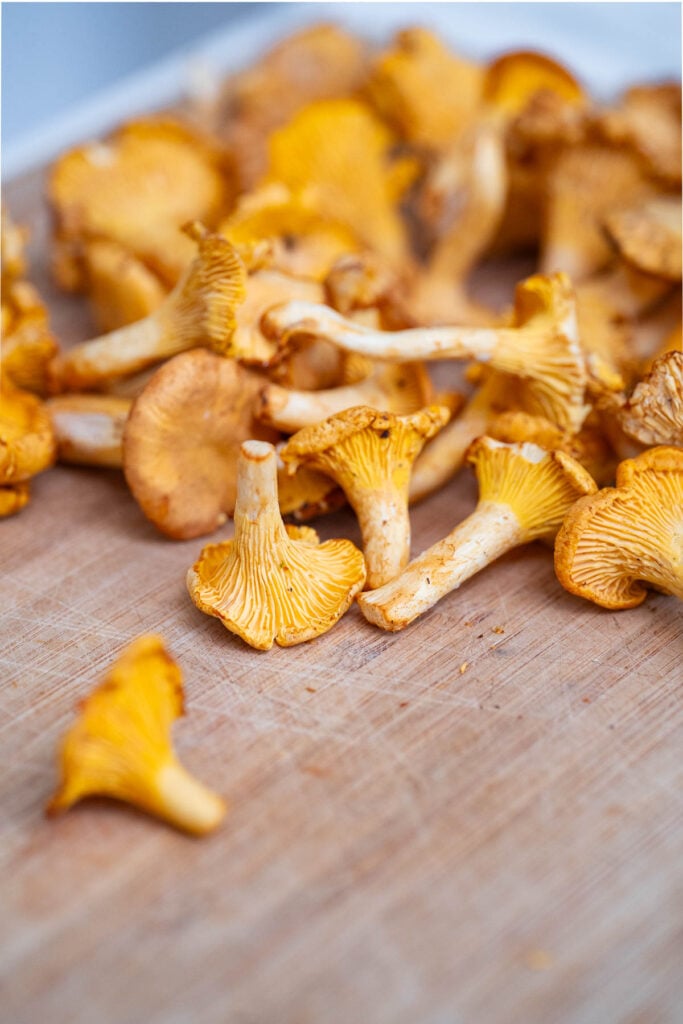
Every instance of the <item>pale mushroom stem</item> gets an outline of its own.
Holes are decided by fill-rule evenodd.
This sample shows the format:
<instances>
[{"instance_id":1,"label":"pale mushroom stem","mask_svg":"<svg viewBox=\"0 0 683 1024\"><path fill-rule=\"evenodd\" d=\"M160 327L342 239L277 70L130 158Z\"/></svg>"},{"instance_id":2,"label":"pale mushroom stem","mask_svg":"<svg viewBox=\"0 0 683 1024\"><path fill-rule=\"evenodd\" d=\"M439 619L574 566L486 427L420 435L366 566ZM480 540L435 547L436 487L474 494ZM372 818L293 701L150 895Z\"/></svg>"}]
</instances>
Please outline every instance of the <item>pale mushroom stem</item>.
<instances>
[{"instance_id":1,"label":"pale mushroom stem","mask_svg":"<svg viewBox=\"0 0 683 1024\"><path fill-rule=\"evenodd\" d=\"M384 490L364 491L351 502L359 522L367 571L366 588L370 590L379 587L396 576L409 561L411 529L407 502L404 494Z\"/></svg>"},{"instance_id":2,"label":"pale mushroom stem","mask_svg":"<svg viewBox=\"0 0 683 1024\"><path fill-rule=\"evenodd\" d=\"M57 445L59 461L64 462L112 468L121 468L123 463L122 434L133 400L109 395L73 394L50 399L45 403L53 423Z\"/></svg>"},{"instance_id":3,"label":"pale mushroom stem","mask_svg":"<svg viewBox=\"0 0 683 1024\"><path fill-rule=\"evenodd\" d=\"M158 790L161 803L158 809L173 824L189 833L201 835L214 829L225 815L225 804L223 800L187 772L178 761L171 761L163 768L158 777Z\"/></svg>"},{"instance_id":4,"label":"pale mushroom stem","mask_svg":"<svg viewBox=\"0 0 683 1024\"><path fill-rule=\"evenodd\" d=\"M108 381L113 377L133 374L147 367L152 363L175 354L188 344L184 337L175 338L165 328L159 316L152 314L144 319L73 347L53 362L55 378L70 388L87 387ZM178 340L178 345L173 345L172 340Z\"/></svg>"},{"instance_id":5,"label":"pale mushroom stem","mask_svg":"<svg viewBox=\"0 0 683 1024\"><path fill-rule=\"evenodd\" d=\"M400 362L450 358L455 359L475 359L487 363L498 348L516 340L522 331L514 328L497 329L451 326L408 329L390 332L377 331L347 319L326 306L301 302L289 302L270 310L263 319L267 332L274 335L301 334L331 341L347 351L378 359Z\"/></svg>"},{"instance_id":6,"label":"pale mushroom stem","mask_svg":"<svg viewBox=\"0 0 683 1024\"><path fill-rule=\"evenodd\" d=\"M288 539L284 524L279 513L277 479L277 456L273 446L265 442L250 440L242 444L238 465L237 497L234 514L235 530L234 542L238 549L243 548L251 560L258 559L257 549L272 550L273 545ZM264 557L263 564L268 564L268 559Z\"/></svg>"},{"instance_id":7,"label":"pale mushroom stem","mask_svg":"<svg viewBox=\"0 0 683 1024\"><path fill-rule=\"evenodd\" d=\"M403 572L381 588L359 596L358 601L362 612L367 620L386 630L397 631L404 628L468 579L524 540L523 530L511 509L498 503L482 501L472 513L443 539L428 549L410 563Z\"/></svg>"},{"instance_id":8,"label":"pale mushroom stem","mask_svg":"<svg viewBox=\"0 0 683 1024\"><path fill-rule=\"evenodd\" d=\"M283 388L275 384L267 385L261 393L259 405L259 419L285 432L294 432L306 426L310 426L353 406L366 405L379 409L387 408L391 400L387 397L387 392L378 381L377 375L373 374L365 380L357 384L316 391L306 391Z\"/></svg>"}]
</instances>

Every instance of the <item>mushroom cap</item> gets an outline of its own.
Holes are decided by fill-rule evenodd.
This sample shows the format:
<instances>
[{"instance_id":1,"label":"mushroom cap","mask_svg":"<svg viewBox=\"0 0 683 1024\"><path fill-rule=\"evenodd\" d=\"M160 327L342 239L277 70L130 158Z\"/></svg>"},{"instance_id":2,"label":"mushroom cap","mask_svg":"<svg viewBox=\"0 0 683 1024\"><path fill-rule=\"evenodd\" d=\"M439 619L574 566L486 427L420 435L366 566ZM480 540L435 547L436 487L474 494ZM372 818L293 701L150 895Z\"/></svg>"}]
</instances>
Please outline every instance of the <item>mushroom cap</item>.
<instances>
[{"instance_id":1,"label":"mushroom cap","mask_svg":"<svg viewBox=\"0 0 683 1024\"><path fill-rule=\"evenodd\" d=\"M146 516L164 533L176 539L185 539L211 532L224 522L235 507L237 464L241 443L248 438L277 439L272 430L256 423L252 415L252 405L263 380L231 360L222 358L204 349L195 349L175 357L160 367L135 401L124 430L124 471L131 490Z\"/></svg>"},{"instance_id":2,"label":"mushroom cap","mask_svg":"<svg viewBox=\"0 0 683 1024\"><path fill-rule=\"evenodd\" d=\"M76 148L61 156L52 169L48 185L48 196L56 222L56 271L66 286L81 283L79 246L84 240L102 238L114 240L139 257L171 287L193 256L193 246L178 231L178 226L192 219L213 222L228 199L228 189L216 155L211 146L185 126L173 120L150 120L131 122L117 130L109 140Z\"/></svg>"},{"instance_id":3,"label":"mushroom cap","mask_svg":"<svg viewBox=\"0 0 683 1024\"><path fill-rule=\"evenodd\" d=\"M297 114L289 124L273 133L269 141L270 160L267 180L282 182L295 193L307 189L320 213L345 224L356 237L395 266L401 266L408 258L407 236L398 208L402 193L415 175L417 168L413 160L404 158L389 165L390 150L394 142L392 134L371 109L354 98L314 102Z\"/></svg>"},{"instance_id":4,"label":"mushroom cap","mask_svg":"<svg viewBox=\"0 0 683 1024\"><path fill-rule=\"evenodd\" d=\"M645 445L669 445L683 447L683 351L669 351L655 360L650 371L638 384L619 415L621 427L631 437Z\"/></svg>"},{"instance_id":5,"label":"mushroom cap","mask_svg":"<svg viewBox=\"0 0 683 1024\"><path fill-rule=\"evenodd\" d=\"M36 289L27 281L16 281L6 282L3 277L2 288L2 372L18 387L43 395L47 390L49 363L58 353L58 345L49 328L48 312Z\"/></svg>"},{"instance_id":6,"label":"mushroom cap","mask_svg":"<svg viewBox=\"0 0 683 1024\"><path fill-rule=\"evenodd\" d=\"M206 546L188 573L187 584L192 599L200 610L221 620L226 627L256 649L268 650L275 642L281 646L291 646L311 639L330 629L348 608L365 581L366 571L362 553L348 540L331 540L320 544L316 532L308 527L284 526L278 509L276 477L276 453L270 444L248 440L242 445L239 468L238 497L235 513L235 536L233 540Z\"/></svg>"},{"instance_id":7,"label":"mushroom cap","mask_svg":"<svg viewBox=\"0 0 683 1024\"><path fill-rule=\"evenodd\" d=\"M281 459L292 468L307 462L333 476L341 485L351 500L351 494L358 490L377 490L388 483L401 487L408 485L412 464L428 438L434 436L449 419L450 413L447 407L432 405L411 414L400 416L363 406L349 408L317 424L301 429L289 439L281 451Z\"/></svg>"},{"instance_id":8,"label":"mushroom cap","mask_svg":"<svg viewBox=\"0 0 683 1024\"><path fill-rule=\"evenodd\" d=\"M377 57L366 88L371 100L380 113L395 129L402 138L415 145L438 150L451 143L472 120L481 101L484 70L480 65L463 59L450 52L437 35L425 29L416 27L399 32L391 49Z\"/></svg>"},{"instance_id":9,"label":"mushroom cap","mask_svg":"<svg viewBox=\"0 0 683 1024\"><path fill-rule=\"evenodd\" d=\"M8 380L3 378L0 387L0 484L14 484L26 480L54 464L56 454L55 438L50 417L43 402L35 396L13 386Z\"/></svg>"},{"instance_id":10,"label":"mushroom cap","mask_svg":"<svg viewBox=\"0 0 683 1024\"><path fill-rule=\"evenodd\" d=\"M595 119L595 128L612 144L628 147L643 160L649 173L668 187L681 185L681 86L679 81L634 86L626 90L617 107L603 111Z\"/></svg>"},{"instance_id":11,"label":"mushroom cap","mask_svg":"<svg viewBox=\"0 0 683 1024\"><path fill-rule=\"evenodd\" d=\"M227 810L223 801L189 776L177 763L171 743L171 725L183 712L182 672L166 651L161 636L144 635L128 645L110 669L103 683L82 702L79 717L63 739L60 756L62 782L46 809L48 814L58 814L88 795L105 795L128 802L194 833L200 834L215 828Z\"/></svg>"},{"instance_id":12,"label":"mushroom cap","mask_svg":"<svg viewBox=\"0 0 683 1024\"><path fill-rule=\"evenodd\" d=\"M586 94L579 83L569 70L548 56L536 51L512 51L502 55L488 66L483 85L484 96L487 102L503 113L509 116L521 113L526 106L539 92L551 92L569 104L582 104L586 102Z\"/></svg>"},{"instance_id":13,"label":"mushroom cap","mask_svg":"<svg viewBox=\"0 0 683 1024\"><path fill-rule=\"evenodd\" d=\"M607 211L604 220L606 231L619 250L621 256L638 269L646 273L672 281L680 281L683 273L681 218L681 197L672 195L658 195L637 203Z\"/></svg>"},{"instance_id":14,"label":"mushroom cap","mask_svg":"<svg viewBox=\"0 0 683 1024\"><path fill-rule=\"evenodd\" d=\"M621 463L617 471L616 487L603 489L596 494L579 500L569 512L557 537L555 548L555 571L560 582L569 592L609 609L625 609L640 605L647 595L646 582L683 599L683 449L662 446L652 448L633 459Z\"/></svg>"},{"instance_id":15,"label":"mushroom cap","mask_svg":"<svg viewBox=\"0 0 683 1024\"><path fill-rule=\"evenodd\" d=\"M554 537L571 505L580 497L597 491L595 482L588 472L571 456L559 450L548 451L533 443L506 444L484 436L475 440L469 447L466 458L474 466L479 485L480 503L493 503L510 507L524 533L523 542Z\"/></svg>"}]
</instances>

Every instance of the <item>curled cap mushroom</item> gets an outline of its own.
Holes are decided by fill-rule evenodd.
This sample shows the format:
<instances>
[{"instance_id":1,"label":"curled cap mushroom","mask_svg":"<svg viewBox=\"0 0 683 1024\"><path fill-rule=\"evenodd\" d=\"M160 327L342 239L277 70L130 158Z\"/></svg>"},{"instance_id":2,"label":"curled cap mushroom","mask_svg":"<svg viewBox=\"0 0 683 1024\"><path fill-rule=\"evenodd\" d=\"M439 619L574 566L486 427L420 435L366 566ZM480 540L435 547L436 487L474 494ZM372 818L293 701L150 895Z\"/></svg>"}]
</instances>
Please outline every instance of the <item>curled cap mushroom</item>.
<instances>
[{"instance_id":1,"label":"curled cap mushroom","mask_svg":"<svg viewBox=\"0 0 683 1024\"><path fill-rule=\"evenodd\" d=\"M124 430L124 472L131 491L145 514L162 532L175 539L185 539L211 532L224 522L234 508L237 484L237 464L241 443L248 438L278 439L273 430L255 422L251 407L264 380L234 362L202 349L180 354L160 367L134 402Z\"/></svg>"},{"instance_id":2,"label":"curled cap mushroom","mask_svg":"<svg viewBox=\"0 0 683 1024\"><path fill-rule=\"evenodd\" d=\"M358 517L367 567L367 585L372 589L392 578L408 561L410 544L410 524L408 510L408 494L412 464L428 438L434 435L449 420L449 410L442 406L429 406L411 415L398 416L366 407L350 408L315 425L301 430L289 439L281 451L281 459L294 470L299 464L306 464L331 476L340 485Z\"/></svg>"},{"instance_id":3,"label":"curled cap mushroom","mask_svg":"<svg viewBox=\"0 0 683 1024\"><path fill-rule=\"evenodd\" d=\"M647 596L646 583L683 600L683 449L662 446L650 449L633 459L622 462L617 469L616 486L582 499L569 511L555 542L555 569L560 582L569 592L609 609L636 608Z\"/></svg>"},{"instance_id":4,"label":"curled cap mushroom","mask_svg":"<svg viewBox=\"0 0 683 1024\"><path fill-rule=\"evenodd\" d=\"M387 332L377 331L349 320L327 307L298 302L286 303L269 311L263 319L263 330L285 343L299 335L327 339L349 351L375 358L398 362L441 359L474 359L527 381L527 401L533 396L537 407L529 411L543 415L560 426L578 429L586 415L588 408L584 401L587 373L585 356L579 342L575 300L567 275L559 273L552 275L536 275L518 284L515 295L514 326L502 328L434 327Z\"/></svg>"},{"instance_id":5,"label":"curled cap mushroom","mask_svg":"<svg viewBox=\"0 0 683 1024\"><path fill-rule=\"evenodd\" d=\"M279 512L277 490L277 459L273 445L251 440L243 442L239 460L234 539L205 547L186 578L191 598L200 610L221 620L226 627L255 649L268 650L275 643L287 647L312 639L330 629L346 611L365 580L365 567L362 554L349 540L331 540L320 544L316 533L308 527L285 526Z\"/></svg>"},{"instance_id":6,"label":"curled cap mushroom","mask_svg":"<svg viewBox=\"0 0 683 1024\"><path fill-rule=\"evenodd\" d=\"M170 734L173 721L183 714L182 671L168 654L160 637L146 634L128 645L111 667L103 683L83 701L78 719L65 735L60 749L61 782L47 809L49 816L61 813L86 796L96 795L112 797L134 805L189 833L202 835L216 828L226 814L225 802L187 772L177 759L173 749Z\"/></svg>"},{"instance_id":7,"label":"curled cap mushroom","mask_svg":"<svg viewBox=\"0 0 683 1024\"><path fill-rule=\"evenodd\" d=\"M596 486L589 474L571 457L560 451L548 452L534 444L508 444L483 436L472 444L467 457L475 467L481 496L475 511L446 536L415 559L397 576L383 587L358 597L358 602L365 619L391 632L401 630L476 573L506 552L517 546L555 535L567 511L579 496L595 492Z\"/></svg>"},{"instance_id":8,"label":"curled cap mushroom","mask_svg":"<svg viewBox=\"0 0 683 1024\"><path fill-rule=\"evenodd\" d=\"M132 374L156 362L198 345L207 345L221 351L229 345L236 322L235 313L245 294L246 271L240 257L227 239L207 231L200 224L189 224L185 230L198 243L198 253L163 303L144 319L72 348L54 361L52 369L56 385L71 390L80 390L100 386L113 378Z\"/></svg>"}]
</instances>

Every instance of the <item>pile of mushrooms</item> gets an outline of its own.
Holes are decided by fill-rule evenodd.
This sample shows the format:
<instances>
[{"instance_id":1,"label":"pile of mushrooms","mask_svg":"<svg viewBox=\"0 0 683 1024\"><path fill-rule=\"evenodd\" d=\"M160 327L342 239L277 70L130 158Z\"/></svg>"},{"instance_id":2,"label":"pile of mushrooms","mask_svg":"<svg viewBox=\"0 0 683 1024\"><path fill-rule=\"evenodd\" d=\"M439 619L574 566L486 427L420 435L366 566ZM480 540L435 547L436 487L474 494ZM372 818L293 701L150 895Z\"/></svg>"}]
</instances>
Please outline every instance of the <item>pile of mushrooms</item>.
<instances>
[{"instance_id":1,"label":"pile of mushrooms","mask_svg":"<svg viewBox=\"0 0 683 1024\"><path fill-rule=\"evenodd\" d=\"M256 649L305 642L331 628L356 599L364 618L385 630L401 630L506 551L538 539L554 544L557 579L568 591L608 608L629 607L644 599L646 586L683 598L683 353L681 349L680 90L674 83L631 87L612 107L596 103L568 69L541 53L513 51L485 64L462 58L426 29L408 29L380 51L335 26L321 24L283 41L254 67L228 81L212 101L188 101L175 114L124 125L105 140L69 151L51 169L47 195L54 226L52 265L60 287L86 296L101 332L91 340L56 348L40 298L25 280L24 232L3 219L3 366L0 381L0 515L16 513L28 502L28 479L57 460L121 469L142 513L170 539L206 537L234 516L234 539L205 546L187 577L193 602ZM480 490L479 505L443 539L410 561L410 506L448 484L467 463L475 468ZM306 521L348 503L358 519L363 552L346 539L321 543ZM491 308L480 285L502 260L524 269L504 308Z\"/></svg>"}]
</instances>

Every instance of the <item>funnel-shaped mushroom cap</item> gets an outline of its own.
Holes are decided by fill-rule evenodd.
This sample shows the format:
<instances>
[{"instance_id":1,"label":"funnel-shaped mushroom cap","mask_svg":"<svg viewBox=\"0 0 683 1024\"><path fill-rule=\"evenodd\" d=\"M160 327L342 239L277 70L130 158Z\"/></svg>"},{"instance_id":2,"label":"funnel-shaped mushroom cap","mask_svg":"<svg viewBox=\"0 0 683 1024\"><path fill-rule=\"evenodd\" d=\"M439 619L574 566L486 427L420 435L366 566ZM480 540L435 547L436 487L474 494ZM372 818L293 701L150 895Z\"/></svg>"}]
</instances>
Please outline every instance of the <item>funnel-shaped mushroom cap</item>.
<instances>
[{"instance_id":1,"label":"funnel-shaped mushroom cap","mask_svg":"<svg viewBox=\"0 0 683 1024\"><path fill-rule=\"evenodd\" d=\"M177 760L171 743L171 728L174 720L183 714L182 673L168 654L160 637L148 634L132 642L112 665L103 683L83 701L79 718L66 734L61 747L61 784L47 807L47 814L55 814L66 810L82 798L93 795L112 797L134 805L169 822L182 830L199 835L213 830L225 816L226 806L223 800L190 775Z\"/></svg>"},{"instance_id":2,"label":"funnel-shaped mushroom cap","mask_svg":"<svg viewBox=\"0 0 683 1024\"><path fill-rule=\"evenodd\" d=\"M270 160L268 180L282 182L295 193L307 189L320 213L345 224L355 236L394 265L401 265L408 257L406 233L398 209L401 195L418 168L406 158L389 165L390 153L394 140L389 131L370 109L357 100L345 99L315 102L303 109L289 124L273 133L270 139Z\"/></svg>"},{"instance_id":3,"label":"funnel-shaped mushroom cap","mask_svg":"<svg viewBox=\"0 0 683 1024\"><path fill-rule=\"evenodd\" d=\"M291 438L281 451L281 459L292 468L304 463L331 476L343 489L358 518L363 540L370 589L381 585L397 573L408 560L410 544L410 525L408 513L408 493L413 462L428 439L438 432L451 416L449 410L442 406L429 406L413 414L399 416L362 406L348 409L320 423L302 429Z\"/></svg>"},{"instance_id":4,"label":"funnel-shaped mushroom cap","mask_svg":"<svg viewBox=\"0 0 683 1024\"><path fill-rule=\"evenodd\" d=\"M557 537L555 549L555 569L561 584L572 593L611 609L631 608L641 604L647 595L646 583L683 600L683 449L662 446L648 450L636 458L619 464L615 488L605 488L595 495L581 500L571 509Z\"/></svg>"},{"instance_id":5,"label":"funnel-shaped mushroom cap","mask_svg":"<svg viewBox=\"0 0 683 1024\"><path fill-rule=\"evenodd\" d=\"M596 492L595 482L588 472L571 456L559 450L546 451L534 443L508 444L484 436L472 443L467 455L468 461L474 466L479 485L480 503L491 502L509 507L513 512L521 530L522 543L555 536L569 508L579 497Z\"/></svg>"},{"instance_id":6,"label":"funnel-shaped mushroom cap","mask_svg":"<svg viewBox=\"0 0 683 1024\"><path fill-rule=\"evenodd\" d=\"M649 373L638 384L620 414L619 418L622 429L631 437L645 445L673 445L683 447L683 351L669 351L655 360Z\"/></svg>"},{"instance_id":7,"label":"funnel-shaped mushroom cap","mask_svg":"<svg viewBox=\"0 0 683 1024\"><path fill-rule=\"evenodd\" d=\"M234 507L237 490L237 462L242 442L250 438L278 439L272 430L256 423L252 414L252 404L264 381L232 360L224 359L204 349L196 349L178 356L160 367L135 401L124 429L124 471L131 490L146 516L163 532L176 539L185 539L211 532L224 522Z\"/></svg>"},{"instance_id":8,"label":"funnel-shaped mushroom cap","mask_svg":"<svg viewBox=\"0 0 683 1024\"><path fill-rule=\"evenodd\" d=\"M55 439L51 421L43 402L31 394L15 387L4 377L0 382L0 484L13 484L26 480L52 465L56 456Z\"/></svg>"},{"instance_id":9,"label":"funnel-shaped mushroom cap","mask_svg":"<svg viewBox=\"0 0 683 1024\"><path fill-rule=\"evenodd\" d=\"M172 286L192 257L192 245L177 229L188 220L201 219L211 224L225 204L228 190L215 151L180 122L147 120L125 125L108 141L79 147L64 154L53 167L48 186L49 199L56 222L57 245L56 269L65 286L78 282L80 242L90 239L108 239L116 241L135 254Z\"/></svg>"},{"instance_id":10,"label":"funnel-shaped mushroom cap","mask_svg":"<svg viewBox=\"0 0 683 1024\"><path fill-rule=\"evenodd\" d=\"M145 319L74 347L53 362L53 375L55 383L71 390L82 390L108 383L118 377L132 374L161 360L198 345L205 345L223 353L229 346L236 323L236 312L245 295L246 270L238 253L227 239L207 231L200 223L190 223L183 229L198 244L198 253L161 305Z\"/></svg>"},{"instance_id":11,"label":"funnel-shaped mushroom cap","mask_svg":"<svg viewBox=\"0 0 683 1024\"><path fill-rule=\"evenodd\" d=\"M242 446L239 462L238 494L234 517L235 535L233 540L204 547L196 564L188 571L187 584L192 599L200 610L221 620L226 627L256 649L269 650L275 642L281 646L291 646L311 639L329 630L346 611L365 580L365 567L362 553L348 540L333 540L320 544L316 532L307 527L285 527L279 512L277 493L277 457L272 445L257 441L246 441Z\"/></svg>"},{"instance_id":12,"label":"funnel-shaped mushroom cap","mask_svg":"<svg viewBox=\"0 0 683 1024\"><path fill-rule=\"evenodd\" d=\"M681 197L660 195L632 205L618 208L608 212L605 217L605 228L619 250L622 257L634 266L645 273L673 281L681 281L682 272Z\"/></svg>"},{"instance_id":13,"label":"funnel-shaped mushroom cap","mask_svg":"<svg viewBox=\"0 0 683 1024\"><path fill-rule=\"evenodd\" d=\"M481 101L484 68L451 54L437 36L423 28L412 28L398 33L393 49L379 56L371 75L368 86L370 97L382 115L394 126L401 136L412 143L434 149L438 149L452 142L473 118Z\"/></svg>"},{"instance_id":14,"label":"funnel-shaped mushroom cap","mask_svg":"<svg viewBox=\"0 0 683 1024\"><path fill-rule=\"evenodd\" d=\"M472 442L467 457L474 466L480 489L480 498L475 511L445 537L410 562L404 570L382 587L359 597L358 602L365 618L382 628L393 631L401 630L468 579L512 548L535 540L553 537L568 509L578 497L596 490L595 483L586 471L568 455L557 451L548 452L534 444L505 444L484 436Z\"/></svg>"}]
</instances>

